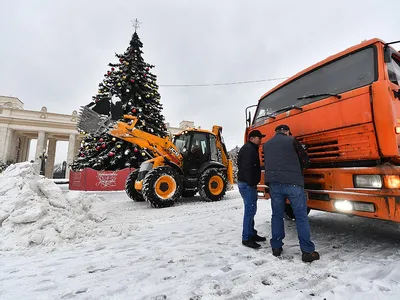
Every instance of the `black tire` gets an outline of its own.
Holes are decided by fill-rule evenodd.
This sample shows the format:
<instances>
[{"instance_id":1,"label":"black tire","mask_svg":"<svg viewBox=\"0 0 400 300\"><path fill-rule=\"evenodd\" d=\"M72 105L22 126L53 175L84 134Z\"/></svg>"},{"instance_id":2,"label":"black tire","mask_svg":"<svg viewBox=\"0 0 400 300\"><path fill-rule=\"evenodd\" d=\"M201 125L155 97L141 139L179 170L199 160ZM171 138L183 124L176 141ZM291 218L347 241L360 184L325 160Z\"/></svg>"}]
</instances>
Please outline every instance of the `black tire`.
<instances>
[{"instance_id":1,"label":"black tire","mask_svg":"<svg viewBox=\"0 0 400 300\"><path fill-rule=\"evenodd\" d=\"M295 220L295 216L292 208L290 204L286 204L284 214L285 219L291 220ZM307 207L307 215L308 215L311 209Z\"/></svg>"},{"instance_id":2,"label":"black tire","mask_svg":"<svg viewBox=\"0 0 400 300\"><path fill-rule=\"evenodd\" d=\"M227 177L224 171L216 168L211 168L204 171L201 175L199 179L199 183L198 188L200 196L207 201L217 201L221 200L224 196L226 192L227 186Z\"/></svg>"},{"instance_id":3,"label":"black tire","mask_svg":"<svg viewBox=\"0 0 400 300\"><path fill-rule=\"evenodd\" d=\"M180 176L173 168L167 166L158 167L153 169L147 173L143 181L143 186L142 190L143 198L151 203L153 207L160 208L172 206L176 200L180 198L182 193L182 182Z\"/></svg>"},{"instance_id":4,"label":"black tire","mask_svg":"<svg viewBox=\"0 0 400 300\"><path fill-rule=\"evenodd\" d=\"M139 170L137 169L130 173L127 178L125 184L125 190L127 194L130 198L136 202L144 202L143 196L135 189L134 185L138 175Z\"/></svg>"},{"instance_id":5,"label":"black tire","mask_svg":"<svg viewBox=\"0 0 400 300\"><path fill-rule=\"evenodd\" d=\"M198 192L195 190L184 190L182 194L182 197L192 197Z\"/></svg>"}]
</instances>

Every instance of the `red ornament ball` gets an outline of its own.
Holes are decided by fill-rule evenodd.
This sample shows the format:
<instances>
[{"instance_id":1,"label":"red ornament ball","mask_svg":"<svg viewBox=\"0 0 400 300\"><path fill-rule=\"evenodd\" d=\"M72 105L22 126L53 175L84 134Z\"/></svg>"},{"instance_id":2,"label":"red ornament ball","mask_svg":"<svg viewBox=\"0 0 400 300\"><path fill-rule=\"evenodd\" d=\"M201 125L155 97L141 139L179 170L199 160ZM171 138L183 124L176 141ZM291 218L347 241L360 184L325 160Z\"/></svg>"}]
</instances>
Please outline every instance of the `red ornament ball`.
<instances>
[{"instance_id":1,"label":"red ornament ball","mask_svg":"<svg viewBox=\"0 0 400 300\"><path fill-rule=\"evenodd\" d=\"M96 149L97 151L100 150L100 146L97 146Z\"/></svg>"},{"instance_id":2,"label":"red ornament ball","mask_svg":"<svg viewBox=\"0 0 400 300\"><path fill-rule=\"evenodd\" d=\"M105 140L102 138L100 138L99 141L102 142Z\"/></svg>"},{"instance_id":3,"label":"red ornament ball","mask_svg":"<svg viewBox=\"0 0 400 300\"><path fill-rule=\"evenodd\" d=\"M110 75L111 73L112 72L108 71L107 74Z\"/></svg>"},{"instance_id":4,"label":"red ornament ball","mask_svg":"<svg viewBox=\"0 0 400 300\"><path fill-rule=\"evenodd\" d=\"M115 156L115 153L111 151L111 152L108 153L108 156L112 157Z\"/></svg>"},{"instance_id":5,"label":"red ornament ball","mask_svg":"<svg viewBox=\"0 0 400 300\"><path fill-rule=\"evenodd\" d=\"M101 146L103 149L106 148L106 144L102 144Z\"/></svg>"},{"instance_id":6,"label":"red ornament ball","mask_svg":"<svg viewBox=\"0 0 400 300\"><path fill-rule=\"evenodd\" d=\"M144 77L147 77L147 74L144 74Z\"/></svg>"},{"instance_id":7,"label":"red ornament ball","mask_svg":"<svg viewBox=\"0 0 400 300\"><path fill-rule=\"evenodd\" d=\"M86 155L82 153L81 156L82 157L84 157Z\"/></svg>"},{"instance_id":8,"label":"red ornament ball","mask_svg":"<svg viewBox=\"0 0 400 300\"><path fill-rule=\"evenodd\" d=\"M136 81L133 79L129 80L133 83Z\"/></svg>"},{"instance_id":9,"label":"red ornament ball","mask_svg":"<svg viewBox=\"0 0 400 300\"><path fill-rule=\"evenodd\" d=\"M135 153L139 151L138 150L137 148L134 148L134 151Z\"/></svg>"},{"instance_id":10,"label":"red ornament ball","mask_svg":"<svg viewBox=\"0 0 400 300\"><path fill-rule=\"evenodd\" d=\"M133 111L131 112L136 113L136 109L135 108L131 110Z\"/></svg>"},{"instance_id":11,"label":"red ornament ball","mask_svg":"<svg viewBox=\"0 0 400 300\"><path fill-rule=\"evenodd\" d=\"M112 67L111 70L114 71L115 69L116 68Z\"/></svg>"}]
</instances>

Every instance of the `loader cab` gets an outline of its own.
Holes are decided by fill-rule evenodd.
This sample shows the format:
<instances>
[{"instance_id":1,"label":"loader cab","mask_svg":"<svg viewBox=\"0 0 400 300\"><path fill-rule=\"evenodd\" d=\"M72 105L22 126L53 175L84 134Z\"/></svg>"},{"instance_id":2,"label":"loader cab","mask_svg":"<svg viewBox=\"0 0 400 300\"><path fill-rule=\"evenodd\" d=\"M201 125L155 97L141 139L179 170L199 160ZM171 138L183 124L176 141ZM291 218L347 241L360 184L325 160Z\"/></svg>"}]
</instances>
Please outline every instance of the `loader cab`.
<instances>
[{"instance_id":1,"label":"loader cab","mask_svg":"<svg viewBox=\"0 0 400 300\"><path fill-rule=\"evenodd\" d=\"M174 143L183 156L183 172L189 176L196 177L204 164L212 161L220 162L220 156L217 147L217 143L215 135L213 133L204 131L193 130L191 131L186 131L179 135L175 136Z\"/></svg>"}]
</instances>

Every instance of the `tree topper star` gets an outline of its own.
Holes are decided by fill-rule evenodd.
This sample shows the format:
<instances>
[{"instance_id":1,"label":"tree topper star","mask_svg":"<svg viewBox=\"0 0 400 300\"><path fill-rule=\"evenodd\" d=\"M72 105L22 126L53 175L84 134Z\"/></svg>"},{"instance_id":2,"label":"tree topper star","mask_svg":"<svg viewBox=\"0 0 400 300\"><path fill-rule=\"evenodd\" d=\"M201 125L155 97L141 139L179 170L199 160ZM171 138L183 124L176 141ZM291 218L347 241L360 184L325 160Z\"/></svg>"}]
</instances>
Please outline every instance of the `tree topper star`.
<instances>
[{"instance_id":1,"label":"tree topper star","mask_svg":"<svg viewBox=\"0 0 400 300\"><path fill-rule=\"evenodd\" d=\"M143 23L139 22L140 21L136 18L132 21L131 22L132 24L135 29L135 33L137 29L141 27L139 26Z\"/></svg>"}]
</instances>

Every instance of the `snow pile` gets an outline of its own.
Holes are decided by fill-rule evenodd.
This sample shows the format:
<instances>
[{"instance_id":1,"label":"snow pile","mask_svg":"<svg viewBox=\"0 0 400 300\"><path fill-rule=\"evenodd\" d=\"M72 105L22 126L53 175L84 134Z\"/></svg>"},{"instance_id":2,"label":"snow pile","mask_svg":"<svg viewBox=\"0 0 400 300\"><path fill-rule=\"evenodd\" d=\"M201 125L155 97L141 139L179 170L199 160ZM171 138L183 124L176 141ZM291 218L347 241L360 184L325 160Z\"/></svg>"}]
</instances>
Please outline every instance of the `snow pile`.
<instances>
[{"instance_id":1,"label":"snow pile","mask_svg":"<svg viewBox=\"0 0 400 300\"><path fill-rule=\"evenodd\" d=\"M105 218L105 213L93 209L93 203L103 201L94 195L89 195L79 192L70 192L63 194L61 189L55 183L48 179L38 175L37 165L26 162L10 165L0 176L0 249L7 250L17 247L27 247L33 245L56 245L65 242L78 240L105 233L98 226Z\"/></svg>"}]
</instances>

